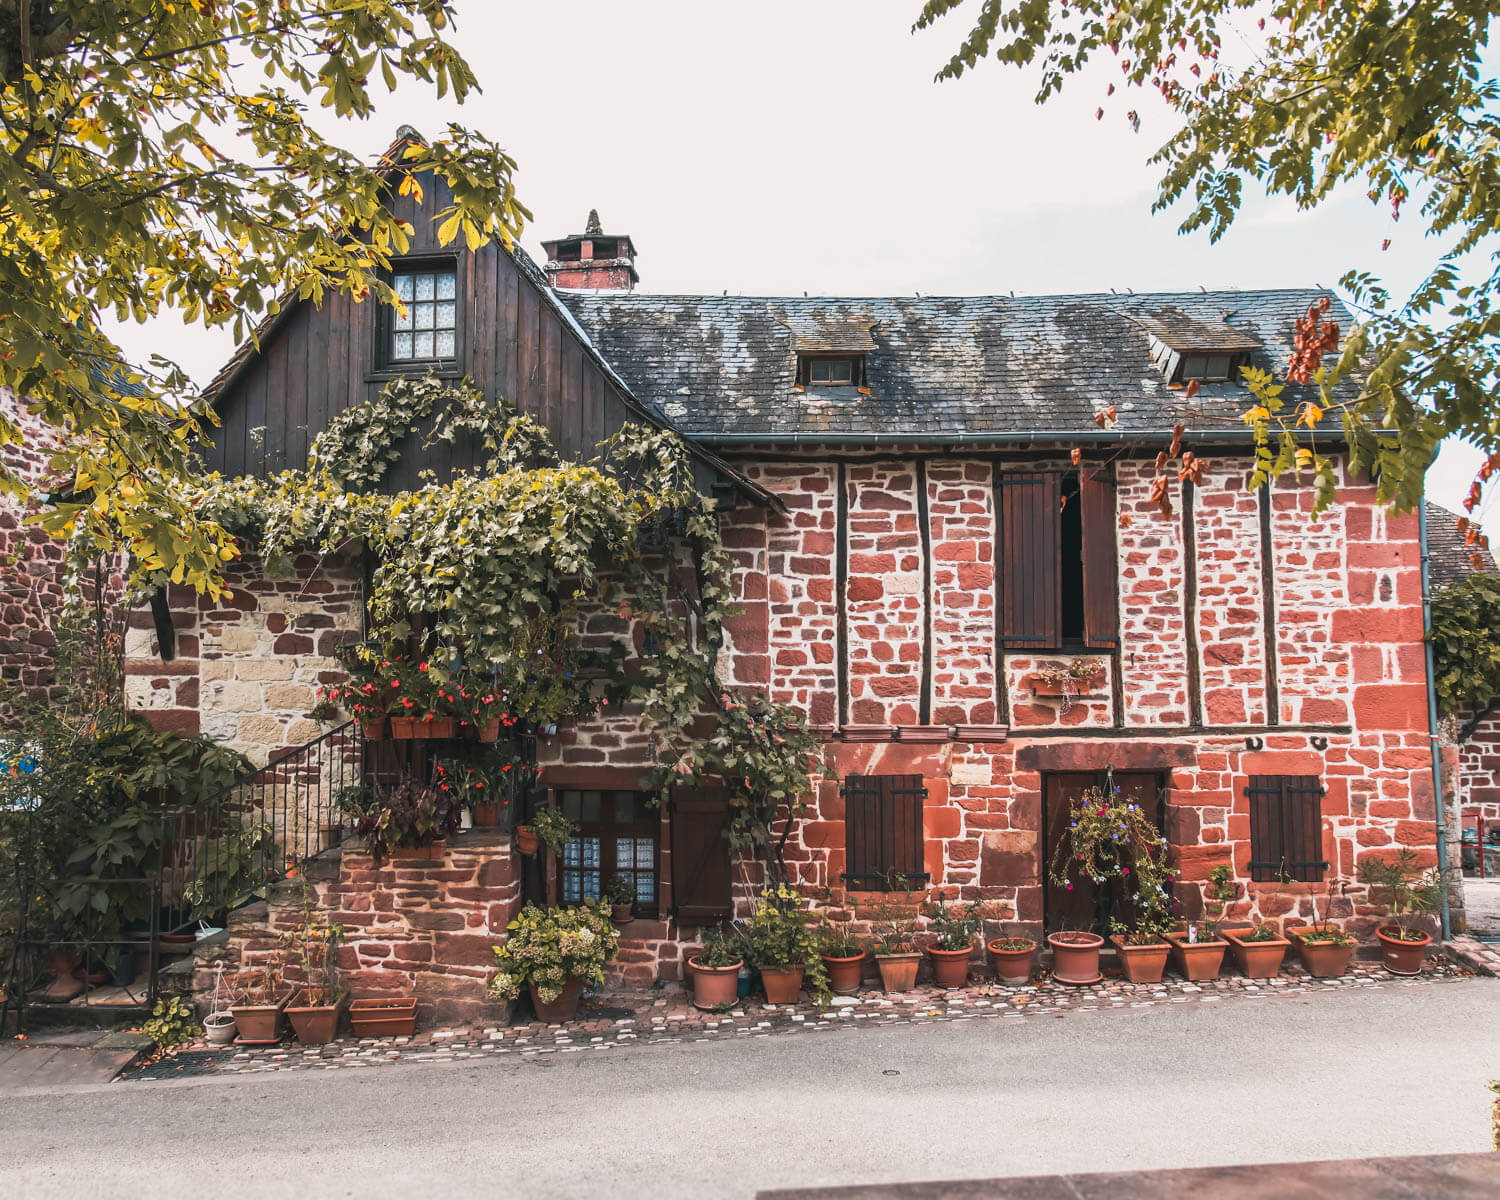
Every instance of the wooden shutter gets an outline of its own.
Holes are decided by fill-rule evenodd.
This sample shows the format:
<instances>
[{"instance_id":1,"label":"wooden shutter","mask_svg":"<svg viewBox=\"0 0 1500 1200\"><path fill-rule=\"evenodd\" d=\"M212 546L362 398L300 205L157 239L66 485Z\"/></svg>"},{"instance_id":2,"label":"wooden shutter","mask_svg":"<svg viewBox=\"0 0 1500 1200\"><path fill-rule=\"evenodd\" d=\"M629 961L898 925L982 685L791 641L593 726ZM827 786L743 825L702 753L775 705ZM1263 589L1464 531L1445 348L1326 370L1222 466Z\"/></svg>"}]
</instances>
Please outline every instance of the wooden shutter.
<instances>
[{"instance_id":1,"label":"wooden shutter","mask_svg":"<svg viewBox=\"0 0 1500 1200\"><path fill-rule=\"evenodd\" d=\"M884 890L925 883L922 811L927 792L920 775L897 775L889 776L848 776L845 782L846 868L844 875L846 886L858 890Z\"/></svg>"},{"instance_id":2,"label":"wooden shutter","mask_svg":"<svg viewBox=\"0 0 1500 1200\"><path fill-rule=\"evenodd\" d=\"M729 919L732 915L732 867L727 831L731 822L727 790L722 788L674 789L670 812L671 864L673 915L684 924L710 923Z\"/></svg>"},{"instance_id":3,"label":"wooden shutter","mask_svg":"<svg viewBox=\"0 0 1500 1200\"><path fill-rule=\"evenodd\" d=\"M1060 517L1060 476L1052 473L1000 474L1000 501L1001 645L1009 649L1048 649L1060 647L1060 587L1061 565Z\"/></svg>"},{"instance_id":4,"label":"wooden shutter","mask_svg":"<svg viewBox=\"0 0 1500 1200\"><path fill-rule=\"evenodd\" d=\"M1094 470L1086 469L1080 472L1080 511L1082 530L1082 555L1084 634L1085 645L1091 649L1112 649L1118 646L1117 613L1116 500L1115 482L1106 469Z\"/></svg>"},{"instance_id":5,"label":"wooden shutter","mask_svg":"<svg viewBox=\"0 0 1500 1200\"><path fill-rule=\"evenodd\" d=\"M1284 873L1291 881L1320 882L1329 864L1322 858L1321 781L1315 776L1251 776L1247 790L1251 828L1251 877L1253 881L1270 882L1279 881Z\"/></svg>"}]
</instances>

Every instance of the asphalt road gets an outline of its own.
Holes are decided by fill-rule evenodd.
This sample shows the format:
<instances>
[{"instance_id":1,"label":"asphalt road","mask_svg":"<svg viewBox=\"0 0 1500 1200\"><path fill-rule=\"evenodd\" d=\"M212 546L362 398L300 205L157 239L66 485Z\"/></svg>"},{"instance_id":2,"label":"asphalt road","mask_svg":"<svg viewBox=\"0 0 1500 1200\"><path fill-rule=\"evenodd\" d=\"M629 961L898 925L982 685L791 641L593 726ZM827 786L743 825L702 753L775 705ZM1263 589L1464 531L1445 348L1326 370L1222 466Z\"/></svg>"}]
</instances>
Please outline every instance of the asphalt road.
<instances>
[{"instance_id":1,"label":"asphalt road","mask_svg":"<svg viewBox=\"0 0 1500 1200\"><path fill-rule=\"evenodd\" d=\"M545 1197L549 1200L752 1196L758 1188L1488 1150L1489 1080L1500 1075L1500 981L1478 978L1425 986L1020 1018L656 1045L465 1064L424 1064L114 1085L0 1099L0 1197L213 1197Z\"/></svg>"}]
</instances>

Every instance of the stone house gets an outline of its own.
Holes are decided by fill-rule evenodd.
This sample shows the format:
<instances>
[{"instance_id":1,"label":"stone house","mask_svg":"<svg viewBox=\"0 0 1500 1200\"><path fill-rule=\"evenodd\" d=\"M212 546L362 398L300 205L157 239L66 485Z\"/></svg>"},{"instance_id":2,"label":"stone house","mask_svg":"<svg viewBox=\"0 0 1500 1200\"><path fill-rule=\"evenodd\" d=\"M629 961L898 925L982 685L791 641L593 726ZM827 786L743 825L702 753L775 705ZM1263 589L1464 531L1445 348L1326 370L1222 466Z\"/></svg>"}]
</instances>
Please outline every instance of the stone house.
<instances>
[{"instance_id":1,"label":"stone house","mask_svg":"<svg viewBox=\"0 0 1500 1200\"><path fill-rule=\"evenodd\" d=\"M802 706L826 742L834 769L788 843L787 858L809 895L858 917L893 884L1007 902L1031 932L1088 923L1095 898L1046 883L1071 800L1108 777L1148 809L1174 845L1184 912L1198 912L1208 871L1227 862L1242 892L1235 913L1279 922L1329 907L1362 929L1374 921L1342 893L1361 855L1407 845L1432 862L1436 845L1417 517L1386 514L1368 481L1342 472L1339 504L1314 520L1311 489L1283 480L1254 491L1240 364L1285 369L1295 321L1325 296L1315 289L1151 295L815 298L650 295L636 291L635 245L591 220L584 233L548 242L546 268L490 244L471 254L423 242L428 214L404 197L418 240L396 272L432 308L410 332L370 303L290 304L213 384L222 423L213 464L231 475L299 466L327 420L407 369L467 376L542 420L562 448L582 453L627 418L676 428L695 446L704 486L718 497L740 605L721 664L725 682ZM253 563L239 566L229 598L214 606L174 590L171 647L141 617L131 635L130 694L160 721L221 736L259 761L320 735L306 715L316 683L336 678L332 649L362 627L362 564L301 561L293 578L265 579ZM538 737L539 803L559 803L583 828L557 873L563 896L590 894L621 871L646 881L618 968L634 984L679 977L698 925L731 916L751 890L722 841L723 801L707 791L654 810L640 792L653 741L626 715ZM412 986L460 1007L476 997L492 945L519 899L542 886L500 838L456 838L446 864L375 867L351 852L318 884L347 927L347 960L367 986ZM1159 482L1156 462L1179 426L1202 478ZM400 464L397 487L431 459ZM423 206L442 207L442 188L427 186Z\"/></svg>"}]
</instances>

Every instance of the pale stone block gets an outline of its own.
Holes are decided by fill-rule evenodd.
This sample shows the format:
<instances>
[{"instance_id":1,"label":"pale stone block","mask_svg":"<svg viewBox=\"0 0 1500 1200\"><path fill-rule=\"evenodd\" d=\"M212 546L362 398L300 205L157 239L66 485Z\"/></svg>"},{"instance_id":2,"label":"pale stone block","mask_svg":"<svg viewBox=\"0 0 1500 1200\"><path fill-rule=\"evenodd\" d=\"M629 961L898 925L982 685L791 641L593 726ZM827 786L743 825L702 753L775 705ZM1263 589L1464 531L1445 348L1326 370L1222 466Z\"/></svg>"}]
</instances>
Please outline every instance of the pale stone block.
<instances>
[{"instance_id":1,"label":"pale stone block","mask_svg":"<svg viewBox=\"0 0 1500 1200\"><path fill-rule=\"evenodd\" d=\"M277 717L258 714L242 717L238 724L236 740L260 747L280 745L283 741L283 724Z\"/></svg>"},{"instance_id":2,"label":"pale stone block","mask_svg":"<svg viewBox=\"0 0 1500 1200\"><path fill-rule=\"evenodd\" d=\"M988 763L977 763L961 762L953 765L950 774L951 783L958 785L986 786L992 782L992 769Z\"/></svg>"},{"instance_id":3,"label":"pale stone block","mask_svg":"<svg viewBox=\"0 0 1500 1200\"><path fill-rule=\"evenodd\" d=\"M227 654L251 654L258 648L258 639L254 632L239 628L225 628L218 640L218 647Z\"/></svg>"},{"instance_id":4,"label":"pale stone block","mask_svg":"<svg viewBox=\"0 0 1500 1200\"><path fill-rule=\"evenodd\" d=\"M281 656L270 654L266 657L236 663L234 669L235 677L240 680L271 681L291 681L295 668L295 660L290 656Z\"/></svg>"},{"instance_id":5,"label":"pale stone block","mask_svg":"<svg viewBox=\"0 0 1500 1200\"><path fill-rule=\"evenodd\" d=\"M923 590L923 578L920 572L896 572L879 577L887 595L920 595Z\"/></svg>"},{"instance_id":6,"label":"pale stone block","mask_svg":"<svg viewBox=\"0 0 1500 1200\"><path fill-rule=\"evenodd\" d=\"M264 708L261 689L257 684L235 681L224 684L218 699L218 706L229 712L255 712Z\"/></svg>"},{"instance_id":7,"label":"pale stone block","mask_svg":"<svg viewBox=\"0 0 1500 1200\"><path fill-rule=\"evenodd\" d=\"M307 711L317 702L313 689L305 685L293 683L269 684L264 690L264 699L266 707L272 709L293 711L299 714Z\"/></svg>"}]
</instances>

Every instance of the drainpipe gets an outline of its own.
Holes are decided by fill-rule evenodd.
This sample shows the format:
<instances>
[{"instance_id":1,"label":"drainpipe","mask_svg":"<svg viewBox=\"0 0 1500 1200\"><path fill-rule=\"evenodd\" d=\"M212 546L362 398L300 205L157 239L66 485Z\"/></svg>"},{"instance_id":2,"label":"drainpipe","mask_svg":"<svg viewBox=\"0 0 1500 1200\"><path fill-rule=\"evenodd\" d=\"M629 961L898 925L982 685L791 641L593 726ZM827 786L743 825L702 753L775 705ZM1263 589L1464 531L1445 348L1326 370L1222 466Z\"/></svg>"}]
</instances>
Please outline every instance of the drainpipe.
<instances>
[{"instance_id":1,"label":"drainpipe","mask_svg":"<svg viewBox=\"0 0 1500 1200\"><path fill-rule=\"evenodd\" d=\"M1431 617L1428 530L1425 493L1418 509L1421 565L1422 608L1426 670L1428 718L1434 792L1438 866L1441 880L1441 935L1445 942L1451 937L1447 848L1447 830L1434 676L1434 656L1431 635Z\"/></svg>"}]
</instances>

